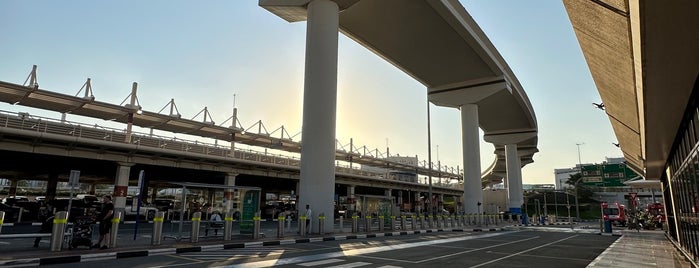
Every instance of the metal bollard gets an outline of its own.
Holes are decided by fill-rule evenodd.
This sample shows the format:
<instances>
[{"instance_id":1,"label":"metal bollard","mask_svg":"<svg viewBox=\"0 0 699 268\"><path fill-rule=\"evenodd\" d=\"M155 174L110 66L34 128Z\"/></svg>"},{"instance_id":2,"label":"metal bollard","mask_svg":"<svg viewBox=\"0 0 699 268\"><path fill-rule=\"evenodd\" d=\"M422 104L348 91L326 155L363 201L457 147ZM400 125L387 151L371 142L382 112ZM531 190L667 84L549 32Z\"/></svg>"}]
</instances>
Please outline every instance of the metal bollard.
<instances>
[{"instance_id":1,"label":"metal bollard","mask_svg":"<svg viewBox=\"0 0 699 268\"><path fill-rule=\"evenodd\" d=\"M396 217L392 215L390 216L390 220L391 228L389 228L393 231L395 231L396 219Z\"/></svg>"},{"instance_id":2,"label":"metal bollard","mask_svg":"<svg viewBox=\"0 0 699 268\"><path fill-rule=\"evenodd\" d=\"M64 237L65 233L65 228L67 221L67 211L58 211L55 215L53 222L53 226L51 238L51 251L60 251L63 244ZM4 218L4 213L2 213L2 218Z\"/></svg>"},{"instance_id":3,"label":"metal bollard","mask_svg":"<svg viewBox=\"0 0 699 268\"><path fill-rule=\"evenodd\" d=\"M425 217L424 215L420 215L420 229L425 229Z\"/></svg>"},{"instance_id":4,"label":"metal bollard","mask_svg":"<svg viewBox=\"0 0 699 268\"><path fill-rule=\"evenodd\" d=\"M358 218L359 218L355 213L352 217L352 233L357 233L358 231Z\"/></svg>"},{"instance_id":5,"label":"metal bollard","mask_svg":"<svg viewBox=\"0 0 699 268\"><path fill-rule=\"evenodd\" d=\"M283 238L284 236L284 226L285 216L281 215L277 217L278 223L278 227L277 234L277 238Z\"/></svg>"},{"instance_id":6,"label":"metal bollard","mask_svg":"<svg viewBox=\"0 0 699 268\"><path fill-rule=\"evenodd\" d=\"M372 217L368 215L366 216L365 217L365 232L370 232L371 230L371 221Z\"/></svg>"},{"instance_id":7,"label":"metal bollard","mask_svg":"<svg viewBox=\"0 0 699 268\"><path fill-rule=\"evenodd\" d=\"M286 230L287 232L291 231L291 216L287 217L286 218Z\"/></svg>"},{"instance_id":8,"label":"metal bollard","mask_svg":"<svg viewBox=\"0 0 699 268\"><path fill-rule=\"evenodd\" d=\"M382 215L378 216L379 228L379 232L383 232L384 230L384 217L385 216Z\"/></svg>"},{"instance_id":9,"label":"metal bollard","mask_svg":"<svg viewBox=\"0 0 699 268\"><path fill-rule=\"evenodd\" d=\"M4 224L4 220L5 212L1 211L0 211L0 233L1 233L3 222Z\"/></svg>"},{"instance_id":10,"label":"metal bollard","mask_svg":"<svg viewBox=\"0 0 699 268\"><path fill-rule=\"evenodd\" d=\"M407 217L405 215L401 215L401 230L407 230L407 224L406 219Z\"/></svg>"},{"instance_id":11,"label":"metal bollard","mask_svg":"<svg viewBox=\"0 0 699 268\"><path fill-rule=\"evenodd\" d=\"M22 220L22 216L24 213L24 209L25 208L21 207L20 206L19 213L17 220L17 223L20 223Z\"/></svg>"},{"instance_id":12,"label":"metal bollard","mask_svg":"<svg viewBox=\"0 0 699 268\"><path fill-rule=\"evenodd\" d=\"M159 211L153 219L153 229L152 234L151 245L156 246L161 244L162 238L162 233L163 223L165 215L165 212L163 212Z\"/></svg>"},{"instance_id":13,"label":"metal bollard","mask_svg":"<svg viewBox=\"0 0 699 268\"><path fill-rule=\"evenodd\" d=\"M199 233L201 218L201 212L194 212L191 219L192 223L192 227L191 231L190 242L194 243L198 242L199 237Z\"/></svg>"},{"instance_id":14,"label":"metal bollard","mask_svg":"<svg viewBox=\"0 0 699 268\"><path fill-rule=\"evenodd\" d=\"M318 221L319 233L320 235L324 235L324 227L325 217L324 213L320 213L318 217Z\"/></svg>"},{"instance_id":15,"label":"metal bollard","mask_svg":"<svg viewBox=\"0 0 699 268\"><path fill-rule=\"evenodd\" d=\"M232 212L228 212L224 217L224 230L223 239L226 241L228 241L232 239L232 232L233 216L232 218L233 213Z\"/></svg>"},{"instance_id":16,"label":"metal bollard","mask_svg":"<svg viewBox=\"0 0 699 268\"><path fill-rule=\"evenodd\" d=\"M261 218L260 216L261 212L259 211L257 212L256 212L253 218L253 239L259 239L260 235L260 222Z\"/></svg>"},{"instance_id":17,"label":"metal bollard","mask_svg":"<svg viewBox=\"0 0 699 268\"><path fill-rule=\"evenodd\" d=\"M344 232L343 224L344 216L339 216L339 226L341 234L343 232Z\"/></svg>"},{"instance_id":18,"label":"metal bollard","mask_svg":"<svg viewBox=\"0 0 699 268\"><path fill-rule=\"evenodd\" d=\"M416 230L416 228L417 220L415 215L411 215L411 230Z\"/></svg>"},{"instance_id":19,"label":"metal bollard","mask_svg":"<svg viewBox=\"0 0 699 268\"><path fill-rule=\"evenodd\" d=\"M307 219L305 215L303 215L299 217L299 233L301 236L302 237L306 237L306 219Z\"/></svg>"},{"instance_id":20,"label":"metal bollard","mask_svg":"<svg viewBox=\"0 0 699 268\"><path fill-rule=\"evenodd\" d=\"M122 213L123 212L119 211L118 212L114 212L114 214L111 222L112 226L109 234L110 238L108 247L112 248L116 247L117 243L118 234L119 224L121 221L122 217Z\"/></svg>"}]
</instances>

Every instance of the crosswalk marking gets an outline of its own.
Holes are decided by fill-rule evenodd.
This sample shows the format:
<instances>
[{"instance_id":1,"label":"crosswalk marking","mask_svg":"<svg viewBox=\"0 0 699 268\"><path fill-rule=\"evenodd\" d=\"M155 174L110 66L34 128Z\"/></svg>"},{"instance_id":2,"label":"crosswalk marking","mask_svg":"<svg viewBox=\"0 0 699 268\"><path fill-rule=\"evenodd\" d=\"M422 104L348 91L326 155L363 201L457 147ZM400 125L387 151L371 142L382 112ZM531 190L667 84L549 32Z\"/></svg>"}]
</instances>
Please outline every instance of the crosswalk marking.
<instances>
[{"instance_id":1,"label":"crosswalk marking","mask_svg":"<svg viewBox=\"0 0 699 268\"><path fill-rule=\"evenodd\" d=\"M327 267L328 268L350 268L359 267L369 265L372 263L364 262L354 262L352 263L344 264L335 266Z\"/></svg>"},{"instance_id":2,"label":"crosswalk marking","mask_svg":"<svg viewBox=\"0 0 699 268\"><path fill-rule=\"evenodd\" d=\"M333 263L340 262L344 261L340 259L326 259L324 260L317 261L302 263L298 265L308 267L312 266L315 266Z\"/></svg>"}]
</instances>

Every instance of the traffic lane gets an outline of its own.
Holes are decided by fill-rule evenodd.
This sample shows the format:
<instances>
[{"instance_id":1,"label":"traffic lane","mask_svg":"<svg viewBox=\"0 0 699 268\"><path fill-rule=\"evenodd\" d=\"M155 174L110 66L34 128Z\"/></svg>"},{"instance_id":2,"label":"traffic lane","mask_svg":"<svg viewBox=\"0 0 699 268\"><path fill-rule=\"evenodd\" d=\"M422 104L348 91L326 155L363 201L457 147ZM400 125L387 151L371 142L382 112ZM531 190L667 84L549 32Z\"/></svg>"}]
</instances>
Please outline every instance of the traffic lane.
<instances>
[{"instance_id":1,"label":"traffic lane","mask_svg":"<svg viewBox=\"0 0 699 268\"><path fill-rule=\"evenodd\" d=\"M145 258L141 257L114 259L113 256L105 255L102 259L98 258L85 262L76 263L51 265L51 267L69 267L73 268L88 267L111 266L115 265L127 267L174 267L178 266L195 267L227 266L252 262L267 261L274 263L278 260L291 259L306 256L316 256L331 253L335 253L365 248L388 247L404 244L409 244L418 242L431 241L460 237L469 236L469 233L457 232L442 232L438 233L432 233L403 236L389 236L364 239L358 239L327 241L319 243L307 243L285 244L274 246L261 246L231 249L207 250L203 252L194 252L164 255L151 255Z\"/></svg>"},{"instance_id":2,"label":"traffic lane","mask_svg":"<svg viewBox=\"0 0 699 268\"><path fill-rule=\"evenodd\" d=\"M477 239L433 245L417 248L410 248L348 257L346 261L363 262L368 262L378 265L390 265L400 267L423 267L427 266L452 267L552 267L565 265L567 267L585 267L618 238L616 237L582 234L539 232L520 232L497 237L489 237L485 239Z\"/></svg>"}]
</instances>

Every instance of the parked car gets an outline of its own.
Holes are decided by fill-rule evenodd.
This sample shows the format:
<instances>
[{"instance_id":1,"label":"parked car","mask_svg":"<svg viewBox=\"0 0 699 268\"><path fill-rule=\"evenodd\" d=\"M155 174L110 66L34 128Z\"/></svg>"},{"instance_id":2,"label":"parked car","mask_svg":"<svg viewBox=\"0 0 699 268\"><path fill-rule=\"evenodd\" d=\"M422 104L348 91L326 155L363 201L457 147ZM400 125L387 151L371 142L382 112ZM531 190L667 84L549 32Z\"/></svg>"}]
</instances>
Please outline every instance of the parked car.
<instances>
[{"instance_id":1,"label":"parked car","mask_svg":"<svg viewBox=\"0 0 699 268\"><path fill-rule=\"evenodd\" d=\"M16 222L19 216L20 211L20 207L13 207L8 205L4 203L0 203L0 211L5 212L4 221L8 223L12 222Z\"/></svg>"},{"instance_id":2,"label":"parked car","mask_svg":"<svg viewBox=\"0 0 699 268\"><path fill-rule=\"evenodd\" d=\"M2 199L2 203L12 206L17 202L24 201L29 201L29 199L25 196L13 196L9 197L6 197Z\"/></svg>"},{"instance_id":3,"label":"parked car","mask_svg":"<svg viewBox=\"0 0 699 268\"><path fill-rule=\"evenodd\" d=\"M68 221L73 222L77 217L82 216L92 216L96 214L99 210L99 208L91 207L86 204L83 200L77 199L73 199L71 204L69 198L58 198L49 201L48 204L57 211L66 211L70 202L71 206Z\"/></svg>"}]
</instances>

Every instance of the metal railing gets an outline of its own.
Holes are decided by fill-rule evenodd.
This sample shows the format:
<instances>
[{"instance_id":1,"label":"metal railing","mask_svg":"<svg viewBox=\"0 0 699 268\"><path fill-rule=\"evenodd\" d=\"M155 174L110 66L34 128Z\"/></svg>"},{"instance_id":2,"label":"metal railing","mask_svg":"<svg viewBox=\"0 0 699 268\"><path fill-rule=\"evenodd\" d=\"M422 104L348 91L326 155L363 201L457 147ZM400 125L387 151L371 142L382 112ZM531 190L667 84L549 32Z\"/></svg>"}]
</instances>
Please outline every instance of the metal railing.
<instances>
[{"instance_id":1,"label":"metal railing","mask_svg":"<svg viewBox=\"0 0 699 268\"><path fill-rule=\"evenodd\" d=\"M300 159L296 157L257 151L249 149L242 149L236 148L232 155L230 146L225 146L198 141L136 132L132 132L131 139L131 144L139 146L169 150L184 153L191 153L248 160L257 162L296 167L300 167ZM16 113L0 110L0 126L8 128L69 136L79 138L112 142L123 144L127 138L125 130L64 120L60 120L21 113ZM337 162L336 172L344 174L350 174L384 179L385 173L368 171L353 167L344 166Z\"/></svg>"}]
</instances>

